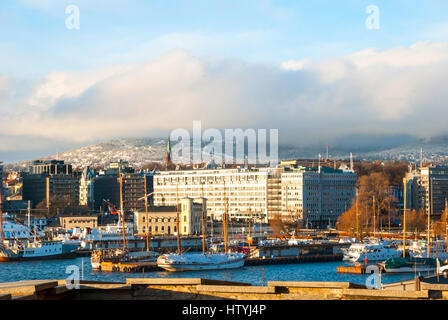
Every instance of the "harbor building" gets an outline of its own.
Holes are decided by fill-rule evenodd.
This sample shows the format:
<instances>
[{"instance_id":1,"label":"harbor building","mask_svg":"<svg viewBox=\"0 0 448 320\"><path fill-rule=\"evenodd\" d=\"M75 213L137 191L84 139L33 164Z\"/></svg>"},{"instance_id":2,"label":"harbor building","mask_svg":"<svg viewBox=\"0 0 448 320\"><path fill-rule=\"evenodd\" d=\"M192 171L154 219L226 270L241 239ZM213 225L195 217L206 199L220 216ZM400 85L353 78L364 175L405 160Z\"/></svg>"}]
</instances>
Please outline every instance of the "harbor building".
<instances>
[{"instance_id":1,"label":"harbor building","mask_svg":"<svg viewBox=\"0 0 448 320\"><path fill-rule=\"evenodd\" d=\"M147 231L146 227L148 223L148 227L149 233L153 235L175 235L177 231L177 206L148 206L148 222L146 222L146 214L145 210L139 210L134 213L134 221L137 235L145 235ZM207 201L203 199L184 198L179 200L179 215L180 219L179 223L180 231L180 235L184 236L195 235L200 235L202 232L202 213L204 209L204 217L207 213Z\"/></svg>"},{"instance_id":2,"label":"harbor building","mask_svg":"<svg viewBox=\"0 0 448 320\"><path fill-rule=\"evenodd\" d=\"M420 211L421 210L428 214L437 216L442 214L445 209L445 201L448 197L448 166L433 165L423 167L419 167L413 170L412 169L407 173L405 178L407 182L406 185L407 197L406 201L407 209Z\"/></svg>"},{"instance_id":3,"label":"harbor building","mask_svg":"<svg viewBox=\"0 0 448 320\"><path fill-rule=\"evenodd\" d=\"M281 200L279 194L281 190L279 182L280 178L278 169L264 168L241 168L232 169L212 169L190 170L163 171L154 176L154 204L162 206L175 206L177 200L185 197L198 198L203 197L207 199L207 215L221 221L226 205L231 219L244 220L251 218L257 221L267 223L269 217L280 211Z\"/></svg>"},{"instance_id":4,"label":"harbor building","mask_svg":"<svg viewBox=\"0 0 448 320\"><path fill-rule=\"evenodd\" d=\"M356 195L356 189L357 175L353 170L341 169L335 169L328 167L319 167L315 168L294 166L286 168L281 175L281 188L282 214L292 216L299 220L303 221L304 227L315 228L325 228L328 226L334 226L339 216L349 209L353 200Z\"/></svg>"},{"instance_id":5,"label":"harbor building","mask_svg":"<svg viewBox=\"0 0 448 320\"><path fill-rule=\"evenodd\" d=\"M63 216L59 218L59 219L61 227L65 229L66 230L71 230L74 228L78 228L82 229L89 228L93 229L98 227L98 217L94 216Z\"/></svg>"}]
</instances>

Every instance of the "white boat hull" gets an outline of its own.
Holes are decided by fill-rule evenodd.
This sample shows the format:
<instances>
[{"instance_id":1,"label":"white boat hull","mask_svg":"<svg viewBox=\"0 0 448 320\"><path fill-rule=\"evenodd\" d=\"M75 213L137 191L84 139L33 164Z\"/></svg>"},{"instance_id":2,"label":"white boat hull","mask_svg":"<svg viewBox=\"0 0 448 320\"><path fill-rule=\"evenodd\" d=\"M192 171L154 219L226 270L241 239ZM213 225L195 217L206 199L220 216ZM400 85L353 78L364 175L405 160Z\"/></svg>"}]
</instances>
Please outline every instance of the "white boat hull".
<instances>
[{"instance_id":1,"label":"white boat hull","mask_svg":"<svg viewBox=\"0 0 448 320\"><path fill-rule=\"evenodd\" d=\"M224 263L216 264L188 264L190 263L182 264L168 264L170 263L164 264L158 263L158 266L162 268L167 271L173 272L180 271L191 271L210 270L214 270L231 269L240 268L244 266L245 258L240 260L232 261Z\"/></svg>"},{"instance_id":2,"label":"white boat hull","mask_svg":"<svg viewBox=\"0 0 448 320\"><path fill-rule=\"evenodd\" d=\"M404 268L389 269L385 269L383 270L387 273L406 273L425 272L433 272L437 269L434 267L416 267L418 268L410 267L402 267Z\"/></svg>"},{"instance_id":3,"label":"white boat hull","mask_svg":"<svg viewBox=\"0 0 448 320\"><path fill-rule=\"evenodd\" d=\"M165 255L158 258L157 263L158 267L170 272L181 271L217 270L240 268L244 266L246 255L239 253L230 253L228 254L188 254L184 255L172 254Z\"/></svg>"}]
</instances>

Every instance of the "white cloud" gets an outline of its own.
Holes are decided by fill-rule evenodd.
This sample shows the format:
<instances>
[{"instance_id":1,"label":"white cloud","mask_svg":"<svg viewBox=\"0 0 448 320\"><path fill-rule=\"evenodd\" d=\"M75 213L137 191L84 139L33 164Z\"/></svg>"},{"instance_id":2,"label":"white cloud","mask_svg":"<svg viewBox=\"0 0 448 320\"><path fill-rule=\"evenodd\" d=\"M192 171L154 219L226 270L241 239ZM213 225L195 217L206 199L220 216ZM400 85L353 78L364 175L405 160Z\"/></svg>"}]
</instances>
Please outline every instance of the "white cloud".
<instances>
[{"instance_id":1,"label":"white cloud","mask_svg":"<svg viewBox=\"0 0 448 320\"><path fill-rule=\"evenodd\" d=\"M152 134L165 134L175 128L191 128L193 120L202 120L203 127L226 128L279 128L280 142L303 144L316 142L355 132L374 133L405 133L423 136L439 134L446 131L448 92L445 88L448 71L448 43L418 43L408 48L396 48L383 51L368 49L340 58L322 61L301 60L284 62L280 68L228 59L209 59L195 57L187 51L175 51L144 63L121 65L82 72L57 71L48 75L36 83L31 89L11 87L11 81L0 75L0 102L6 99L7 111L0 109L0 136L33 137L33 145L40 138L47 143L51 139L77 143L122 136L142 136ZM15 92L15 99L10 98L11 92Z\"/></svg>"}]
</instances>

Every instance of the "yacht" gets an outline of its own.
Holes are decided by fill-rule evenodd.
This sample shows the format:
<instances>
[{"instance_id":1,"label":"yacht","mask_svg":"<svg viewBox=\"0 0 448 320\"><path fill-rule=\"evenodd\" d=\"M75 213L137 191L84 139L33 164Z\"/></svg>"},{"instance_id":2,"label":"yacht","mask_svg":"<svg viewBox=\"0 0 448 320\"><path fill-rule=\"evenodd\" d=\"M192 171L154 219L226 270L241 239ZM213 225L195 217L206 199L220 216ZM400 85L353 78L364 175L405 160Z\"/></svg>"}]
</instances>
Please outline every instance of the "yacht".
<instances>
[{"instance_id":1,"label":"yacht","mask_svg":"<svg viewBox=\"0 0 448 320\"><path fill-rule=\"evenodd\" d=\"M387 242L379 241L380 242L357 243L353 243L348 249L344 250L343 260L351 262L378 261L384 261L390 258L394 258L402 255L402 251L398 250Z\"/></svg>"},{"instance_id":2,"label":"yacht","mask_svg":"<svg viewBox=\"0 0 448 320\"><path fill-rule=\"evenodd\" d=\"M437 240L430 243L430 253L429 258L437 258L442 261L448 260L448 253L446 249L446 240ZM426 241L413 241L409 251L411 257L422 258L428 258L427 252L428 250Z\"/></svg>"}]
</instances>

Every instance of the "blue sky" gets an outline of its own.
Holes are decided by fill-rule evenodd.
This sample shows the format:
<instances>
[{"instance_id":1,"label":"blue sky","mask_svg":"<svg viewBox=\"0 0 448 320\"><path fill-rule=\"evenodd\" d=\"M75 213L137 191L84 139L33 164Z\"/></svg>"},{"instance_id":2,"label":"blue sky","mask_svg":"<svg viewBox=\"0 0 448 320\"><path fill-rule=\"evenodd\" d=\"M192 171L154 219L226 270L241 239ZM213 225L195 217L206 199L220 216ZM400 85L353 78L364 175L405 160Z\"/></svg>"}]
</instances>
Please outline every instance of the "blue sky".
<instances>
[{"instance_id":1,"label":"blue sky","mask_svg":"<svg viewBox=\"0 0 448 320\"><path fill-rule=\"evenodd\" d=\"M316 0L310 1L288 0L96 0L1 0L0 5L0 159L25 159L59 151L117 137L165 136L175 128L191 129L192 121L201 120L204 128L279 128L279 143L307 145L327 142L351 134L377 135L381 134L429 137L447 133L446 126L448 92L445 88L448 79L448 1L386 0ZM66 28L66 7L75 4L80 10L80 30ZM366 9L370 4L379 7L380 27L377 31L366 28Z\"/></svg>"},{"instance_id":2,"label":"blue sky","mask_svg":"<svg viewBox=\"0 0 448 320\"><path fill-rule=\"evenodd\" d=\"M56 70L83 70L101 65L126 62L133 62L155 57L172 49L182 48L189 49L197 55L234 57L250 61L278 64L285 60L307 58L324 58L346 54L368 47L382 49L401 46L408 46L417 41L426 40L440 41L448 36L446 17L448 1L413 1L409 0L365 1L356 0L324 1L206 0L142 0L120 1L40 0L12 1L0 2L0 45L1 49L0 71L13 73L24 78L34 77ZM81 30L68 30L65 26L65 7L70 4L76 4L80 10ZM364 24L368 16L365 12L367 5L376 4L380 10L380 30L367 30ZM139 52L144 45L175 33L178 37L174 41L148 51ZM219 43L207 42L216 38Z\"/></svg>"}]
</instances>

